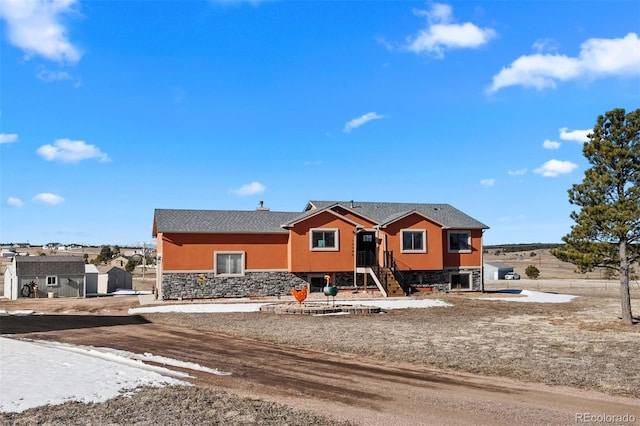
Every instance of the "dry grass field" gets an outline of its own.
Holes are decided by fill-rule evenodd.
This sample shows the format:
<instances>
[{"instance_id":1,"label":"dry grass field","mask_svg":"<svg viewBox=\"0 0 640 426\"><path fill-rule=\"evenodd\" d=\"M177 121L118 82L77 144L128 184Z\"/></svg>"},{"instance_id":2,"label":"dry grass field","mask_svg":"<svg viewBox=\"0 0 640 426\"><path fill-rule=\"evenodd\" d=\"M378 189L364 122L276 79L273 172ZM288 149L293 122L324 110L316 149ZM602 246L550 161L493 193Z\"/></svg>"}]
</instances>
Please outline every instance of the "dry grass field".
<instances>
[{"instance_id":1,"label":"dry grass field","mask_svg":"<svg viewBox=\"0 0 640 426\"><path fill-rule=\"evenodd\" d=\"M505 252L495 249L488 249L484 255L484 262L499 262L504 263L513 267L515 272L519 273L522 277L526 277L525 271L528 266L532 265L539 269L540 273L539 279L602 279L606 279L606 272L602 269L598 269L591 272L583 273L576 272L575 266L569 263L563 262L551 255L549 249L539 249L526 251L512 252ZM640 266L637 264L633 266L636 274L640 274Z\"/></svg>"},{"instance_id":2,"label":"dry grass field","mask_svg":"<svg viewBox=\"0 0 640 426\"><path fill-rule=\"evenodd\" d=\"M543 252L532 257L529 252L495 256L497 260L512 265L524 276L524 270L535 258L542 273L539 280L490 281L485 284L486 293L448 293L422 294L414 297L443 299L453 306L422 309L390 310L383 315L307 316L265 313L167 314L145 314L143 318L153 324L193 332L213 332L237 338L245 338L286 348L318 351L365 362L433 368L443 372L471 373L499 380L506 378L532 385L541 384L593 391L640 400L640 363L636 362L640 349L640 324L625 327L620 320L619 286L617 280L600 280L598 274L586 277L574 273L571 265L561 264ZM137 414L135 424L189 424L195 422L213 424L340 424L307 412L220 392L208 387L199 392L183 388L147 389L136 396L87 407L77 403L68 403L63 406L38 408L16 415L0 414L0 424L79 424L78 417L86 424L125 424ZM113 315L125 314L128 308L137 304L137 298L102 298L98 299L0 301L0 309L22 309L38 302L38 311L70 314ZM521 296L490 292L508 287L578 295L573 301L566 303L521 303L510 301L481 300L498 296L516 298ZM183 419L162 409L178 402L184 406L203 411L202 417ZM635 317L640 317L640 283L631 284L632 307ZM138 281L138 287L150 286L152 280L148 276L145 283ZM553 424L566 424L567 418L559 418ZM46 332L37 337L46 339ZM488 254L484 261L492 261Z\"/></svg>"},{"instance_id":3,"label":"dry grass field","mask_svg":"<svg viewBox=\"0 0 640 426\"><path fill-rule=\"evenodd\" d=\"M226 334L283 344L376 358L389 362L400 361L491 376L506 377L526 381L596 390L611 394L640 398L640 364L634 361L640 351L640 325L626 326L619 321L620 310L617 287L612 286L607 290L574 282L571 289L555 282L541 282L543 289L582 295L569 303L526 303L481 300L498 294L438 294L426 296L445 300L454 306L423 309L392 310L383 315L326 317L267 315L263 313L211 314L150 314L144 316L153 322L197 329L212 329ZM634 313L640 315L640 289L635 288L632 294ZM537 281L521 280L525 287L537 287ZM491 283L489 287L501 288L502 281Z\"/></svg>"}]
</instances>

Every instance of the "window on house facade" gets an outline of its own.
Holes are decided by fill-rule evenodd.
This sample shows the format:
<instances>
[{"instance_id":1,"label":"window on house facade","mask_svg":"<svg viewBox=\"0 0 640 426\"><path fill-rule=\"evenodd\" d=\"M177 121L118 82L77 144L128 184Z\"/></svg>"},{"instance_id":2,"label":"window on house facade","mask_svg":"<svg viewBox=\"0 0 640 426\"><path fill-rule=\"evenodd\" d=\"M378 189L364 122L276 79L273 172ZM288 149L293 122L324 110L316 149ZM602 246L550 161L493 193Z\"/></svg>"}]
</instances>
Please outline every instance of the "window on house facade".
<instances>
[{"instance_id":1,"label":"window on house facade","mask_svg":"<svg viewBox=\"0 0 640 426\"><path fill-rule=\"evenodd\" d=\"M58 277L56 276L47 276L46 279L46 286L49 287L57 286L58 284Z\"/></svg>"},{"instance_id":2,"label":"window on house facade","mask_svg":"<svg viewBox=\"0 0 640 426\"><path fill-rule=\"evenodd\" d=\"M215 252L215 271L216 275L239 276L244 275L244 252Z\"/></svg>"},{"instance_id":3,"label":"window on house facade","mask_svg":"<svg viewBox=\"0 0 640 426\"><path fill-rule=\"evenodd\" d=\"M339 249L338 244L338 229L311 229L310 236L311 240L310 245L311 250L317 250L336 251Z\"/></svg>"},{"instance_id":4,"label":"window on house facade","mask_svg":"<svg viewBox=\"0 0 640 426\"><path fill-rule=\"evenodd\" d=\"M471 290L471 273L452 273L450 279L451 291L458 290Z\"/></svg>"},{"instance_id":5,"label":"window on house facade","mask_svg":"<svg viewBox=\"0 0 640 426\"><path fill-rule=\"evenodd\" d=\"M401 252L406 253L426 253L426 230L408 230L402 230L401 233L402 243Z\"/></svg>"},{"instance_id":6,"label":"window on house facade","mask_svg":"<svg viewBox=\"0 0 640 426\"><path fill-rule=\"evenodd\" d=\"M449 231L449 252L471 252L471 236L469 231Z\"/></svg>"}]
</instances>

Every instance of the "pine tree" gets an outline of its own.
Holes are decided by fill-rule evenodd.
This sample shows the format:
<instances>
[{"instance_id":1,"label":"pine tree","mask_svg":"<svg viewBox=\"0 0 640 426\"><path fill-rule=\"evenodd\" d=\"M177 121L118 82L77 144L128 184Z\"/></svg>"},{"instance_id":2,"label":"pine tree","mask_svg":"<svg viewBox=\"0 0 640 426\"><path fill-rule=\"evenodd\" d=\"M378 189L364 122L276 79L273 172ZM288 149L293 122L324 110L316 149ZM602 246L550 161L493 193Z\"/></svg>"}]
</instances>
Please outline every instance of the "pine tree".
<instances>
[{"instance_id":1,"label":"pine tree","mask_svg":"<svg viewBox=\"0 0 640 426\"><path fill-rule=\"evenodd\" d=\"M571 217L575 222L569 234L563 237L564 247L553 250L552 254L562 260L573 263L583 272L590 271L597 267L604 267L614 270L619 277L620 283L622 318L625 323L633 324L630 299L629 282L631 265L640 259L640 108L626 114L624 109L615 109L598 117L595 127L583 147L583 154L592 166L586 170L582 183L576 184L568 191L570 203L580 207L579 211L572 212Z\"/></svg>"}]
</instances>

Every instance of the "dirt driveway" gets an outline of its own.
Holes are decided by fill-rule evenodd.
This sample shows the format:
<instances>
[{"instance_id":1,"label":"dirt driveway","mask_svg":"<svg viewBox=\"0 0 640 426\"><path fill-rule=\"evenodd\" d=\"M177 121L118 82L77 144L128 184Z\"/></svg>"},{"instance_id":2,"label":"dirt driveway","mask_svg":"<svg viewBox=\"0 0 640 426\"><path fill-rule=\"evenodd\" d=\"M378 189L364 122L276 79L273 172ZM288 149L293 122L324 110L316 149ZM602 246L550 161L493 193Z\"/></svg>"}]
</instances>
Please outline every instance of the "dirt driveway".
<instances>
[{"instance_id":1,"label":"dirt driveway","mask_svg":"<svg viewBox=\"0 0 640 426\"><path fill-rule=\"evenodd\" d=\"M194 376L193 383L199 386L211 386L239 394L281 403L362 424L378 425L387 424L415 425L422 424L573 424L581 414L617 416L631 415L640 423L640 403L635 399L609 396L601 393L506 380L432 369L406 364L383 365L380 361L347 354L336 354L227 336L213 331L195 330L150 322L141 317L122 315L121 301L118 308L111 312L101 311L99 316L76 308L75 315L59 315L52 311L49 315L0 317L0 332L18 337L53 340L75 344L114 348L137 353L151 353L230 372L230 377L188 371Z\"/></svg>"}]
</instances>

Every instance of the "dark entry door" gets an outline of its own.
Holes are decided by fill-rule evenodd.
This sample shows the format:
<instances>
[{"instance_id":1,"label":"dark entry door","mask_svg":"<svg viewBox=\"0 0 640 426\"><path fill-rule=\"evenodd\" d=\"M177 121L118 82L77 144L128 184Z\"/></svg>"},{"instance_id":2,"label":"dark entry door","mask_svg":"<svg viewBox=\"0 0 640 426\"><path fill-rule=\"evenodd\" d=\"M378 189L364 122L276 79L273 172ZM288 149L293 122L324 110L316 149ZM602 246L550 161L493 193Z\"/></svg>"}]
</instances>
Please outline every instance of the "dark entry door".
<instances>
[{"instance_id":1,"label":"dark entry door","mask_svg":"<svg viewBox=\"0 0 640 426\"><path fill-rule=\"evenodd\" d=\"M356 239L357 255L356 262L357 266L373 266L377 264L375 232L359 232Z\"/></svg>"}]
</instances>

